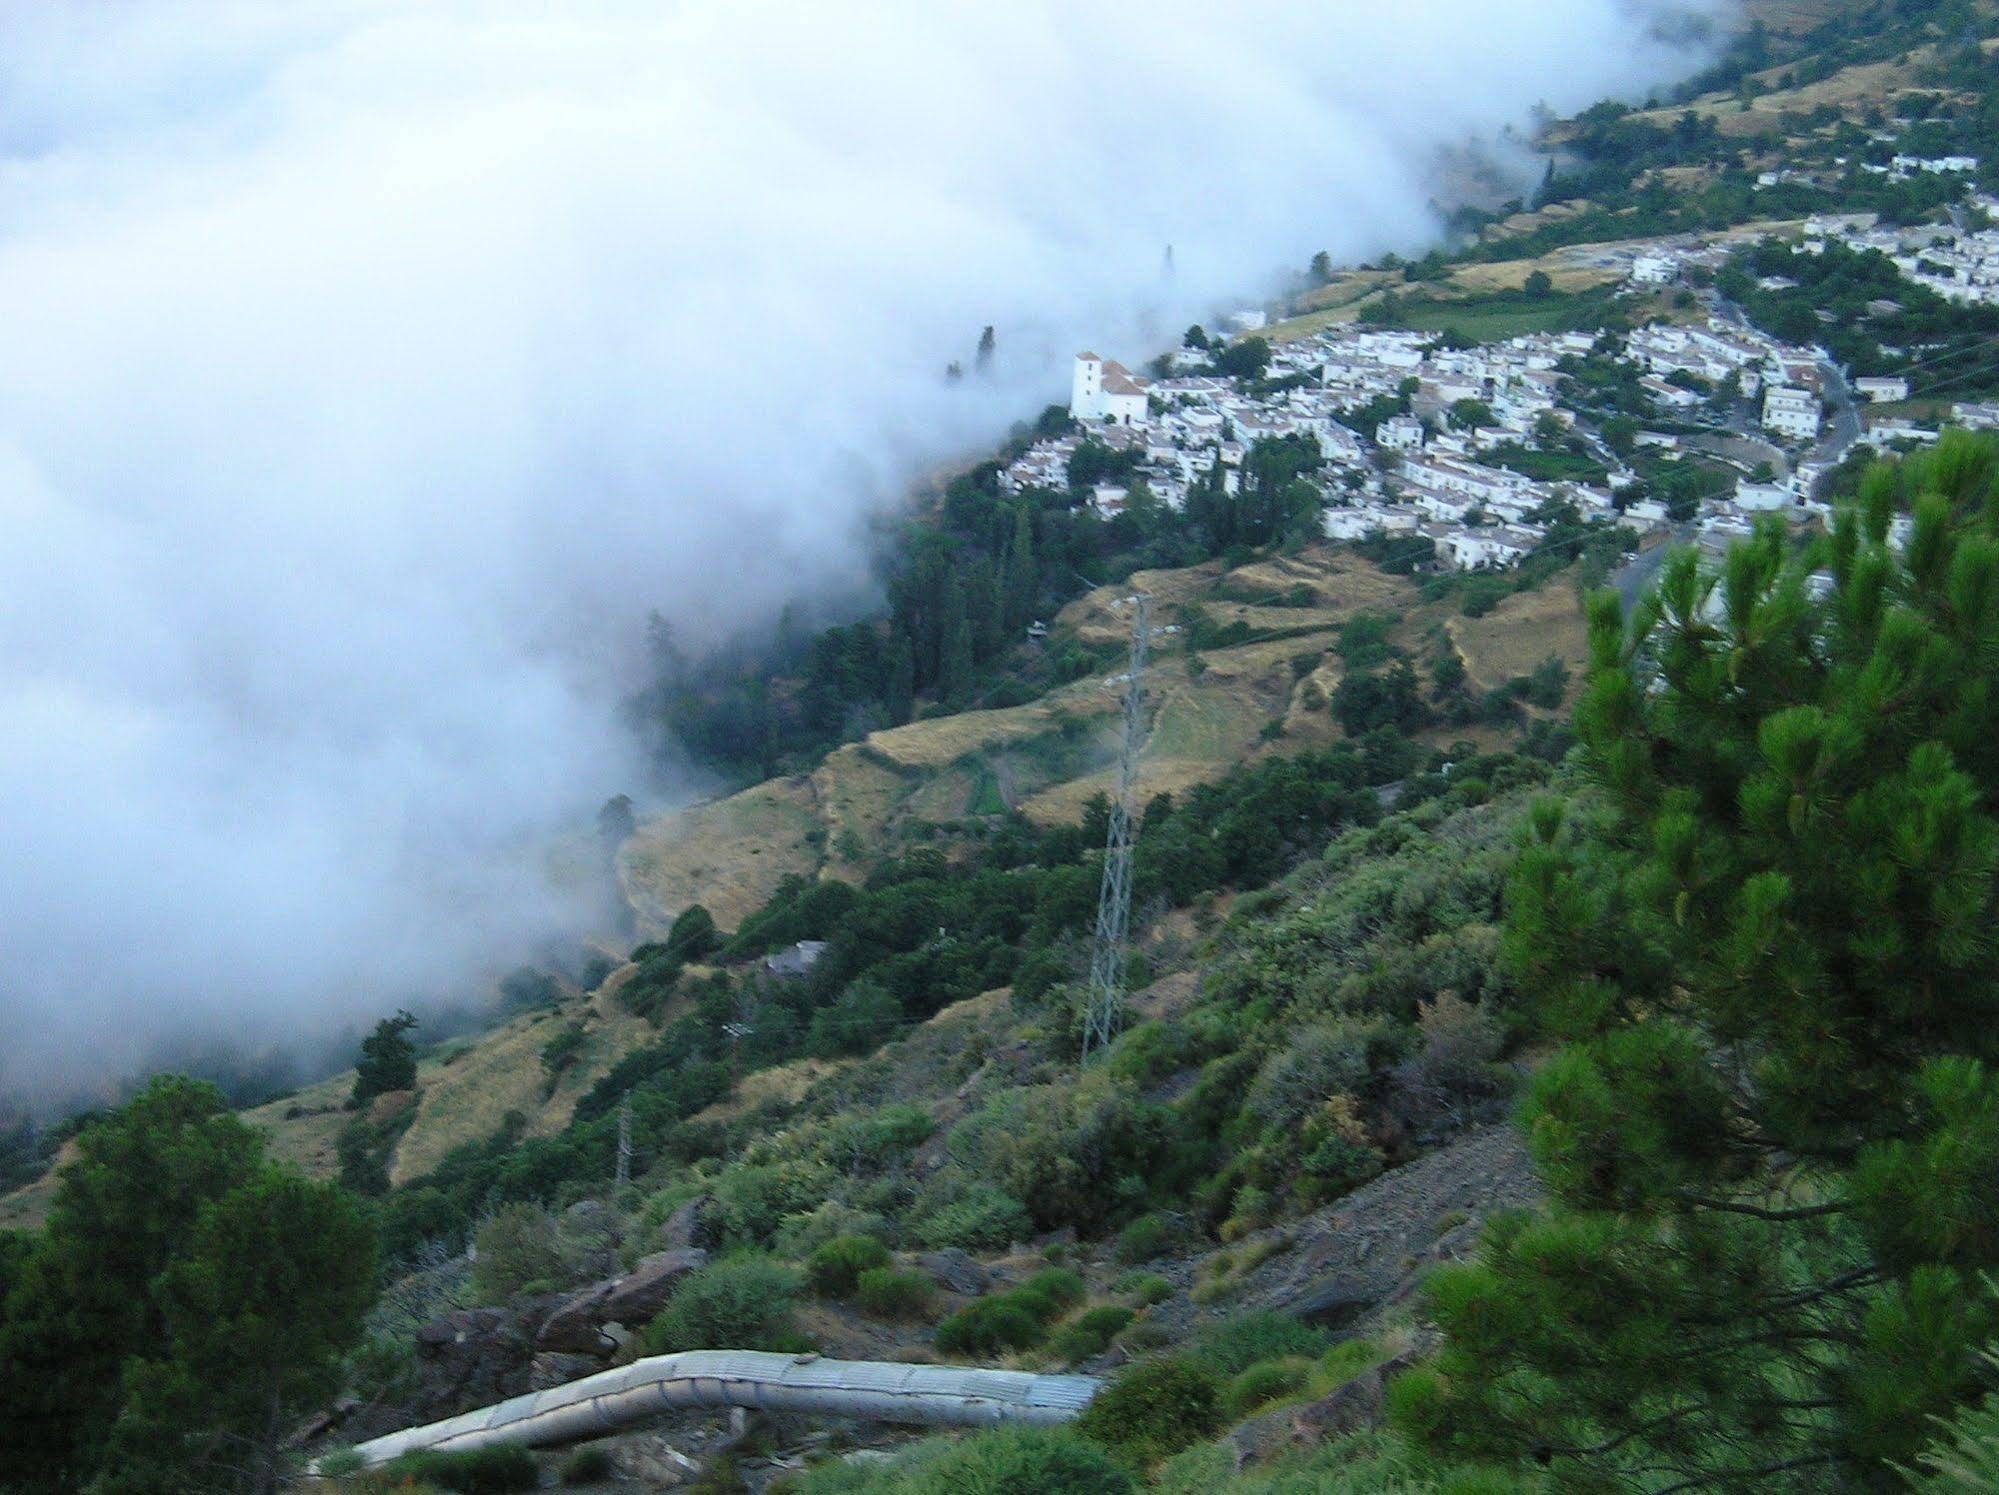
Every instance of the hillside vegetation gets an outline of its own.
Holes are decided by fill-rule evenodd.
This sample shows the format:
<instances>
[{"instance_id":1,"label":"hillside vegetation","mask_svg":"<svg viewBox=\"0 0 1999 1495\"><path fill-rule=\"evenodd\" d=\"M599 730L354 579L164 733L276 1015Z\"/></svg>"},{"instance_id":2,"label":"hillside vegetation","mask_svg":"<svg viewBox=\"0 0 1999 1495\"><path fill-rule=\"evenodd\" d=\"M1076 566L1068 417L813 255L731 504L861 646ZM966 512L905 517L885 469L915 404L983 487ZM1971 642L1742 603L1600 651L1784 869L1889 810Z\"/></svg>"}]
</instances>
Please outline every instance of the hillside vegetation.
<instances>
[{"instance_id":1,"label":"hillside vegetation","mask_svg":"<svg viewBox=\"0 0 1999 1495\"><path fill-rule=\"evenodd\" d=\"M1106 453L1083 445L1066 489L1003 490L991 463L949 479L885 544L885 611L685 660L663 629L635 718L673 734L724 790L615 836L635 937L621 959L515 976L491 1031L433 1044L408 1014L384 1014L350 1072L233 1116L209 1087L165 1077L128 1105L9 1154L64 1166L1 1201L0 1270L0 1485L14 1491L271 1491L313 1450L336 1490L699 1487L837 1492L1504 1492L1990 1488L1999 1462L1999 720L1999 436L1950 431L1928 451L1840 469L1830 521L1767 519L1724 555L1675 550L1636 588L1615 531L1556 516L1547 543L1503 575L1422 574L1385 538L1326 546L1285 451L1264 448L1236 494L1098 515L1087 496ZM1533 198L1460 214L1451 248L1304 285L1276 336L1338 316L1497 336L1507 327L1693 313L1663 292L1613 298L1594 254L1655 234L1741 239L1837 206L1933 222L1963 187L1830 173L1890 113L1934 149L1999 147L1986 4L1757 2L1752 27L1669 104L1600 106L1550 131L1562 160ZM342 1471L341 1446L651 1354L707 1346L1092 1373L1102 1388L1073 1426L922 1437L682 1416L553 1456L437 1453L369 1474ZM1080 1055L1133 591L1154 603L1123 1020L1105 1053ZM1787 287L1745 245L1715 277L1759 318L1839 313L1855 359L1935 338L1952 391L1977 378L1982 321L1896 304L1837 253ZM1795 156L1827 181L1755 187L1758 166Z\"/></svg>"}]
</instances>

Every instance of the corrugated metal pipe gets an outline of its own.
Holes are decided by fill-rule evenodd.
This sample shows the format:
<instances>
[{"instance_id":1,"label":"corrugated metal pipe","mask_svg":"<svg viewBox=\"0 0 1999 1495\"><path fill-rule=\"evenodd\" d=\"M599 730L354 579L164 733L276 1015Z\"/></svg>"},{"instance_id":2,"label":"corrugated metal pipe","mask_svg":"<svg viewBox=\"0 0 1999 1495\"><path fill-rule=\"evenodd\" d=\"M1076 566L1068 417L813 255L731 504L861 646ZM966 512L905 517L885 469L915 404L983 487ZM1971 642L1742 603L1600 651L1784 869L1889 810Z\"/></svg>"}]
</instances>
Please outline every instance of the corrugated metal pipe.
<instances>
[{"instance_id":1,"label":"corrugated metal pipe","mask_svg":"<svg viewBox=\"0 0 1999 1495\"><path fill-rule=\"evenodd\" d=\"M588 1439L631 1427L665 1413L685 1410L734 1408L866 1421L976 1427L1006 1422L1058 1424L1076 1418L1099 1387L1094 1377L894 1363L829 1360L818 1356L745 1351L691 1351L642 1359L586 1378L359 1444L354 1451L372 1467L419 1448L466 1450L504 1444L534 1447Z\"/></svg>"}]
</instances>

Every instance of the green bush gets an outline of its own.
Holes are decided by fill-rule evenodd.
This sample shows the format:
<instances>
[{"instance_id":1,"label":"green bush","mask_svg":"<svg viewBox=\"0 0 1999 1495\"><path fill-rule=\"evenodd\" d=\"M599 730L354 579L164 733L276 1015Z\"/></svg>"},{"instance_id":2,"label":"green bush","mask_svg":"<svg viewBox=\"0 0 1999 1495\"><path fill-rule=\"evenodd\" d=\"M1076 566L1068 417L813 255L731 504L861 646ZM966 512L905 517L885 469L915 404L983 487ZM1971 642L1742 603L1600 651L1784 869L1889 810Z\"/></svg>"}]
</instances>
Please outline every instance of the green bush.
<instances>
[{"instance_id":1,"label":"green bush","mask_svg":"<svg viewBox=\"0 0 1999 1495\"><path fill-rule=\"evenodd\" d=\"M928 1315L934 1296L931 1281L923 1273L883 1266L865 1270L859 1275L852 1298L856 1306L864 1312L877 1317L893 1319L917 1319Z\"/></svg>"},{"instance_id":2,"label":"green bush","mask_svg":"<svg viewBox=\"0 0 1999 1495\"><path fill-rule=\"evenodd\" d=\"M830 1199L808 1212L785 1215L773 1237L773 1251L780 1256L794 1259L804 1257L829 1241L844 1236L869 1235L886 1240L891 1238L892 1226L884 1215Z\"/></svg>"},{"instance_id":3,"label":"green bush","mask_svg":"<svg viewBox=\"0 0 1999 1495\"><path fill-rule=\"evenodd\" d=\"M383 1472L396 1482L391 1488L407 1483L426 1484L461 1495L500 1495L539 1488L539 1475L534 1461L524 1449L507 1445L463 1451L420 1450L405 1454L384 1467Z\"/></svg>"},{"instance_id":4,"label":"green bush","mask_svg":"<svg viewBox=\"0 0 1999 1495\"><path fill-rule=\"evenodd\" d=\"M1157 1470L1148 1488L1155 1495L1312 1495L1529 1495L1544 1488L1533 1476L1515 1476L1482 1469L1441 1469L1394 1434L1376 1430L1329 1440L1315 1448L1286 1454L1268 1463L1237 1470L1234 1451L1224 1442L1211 1442L1187 1449Z\"/></svg>"},{"instance_id":5,"label":"green bush","mask_svg":"<svg viewBox=\"0 0 1999 1495\"><path fill-rule=\"evenodd\" d=\"M612 1460L609 1451L599 1447L588 1447L574 1451L562 1466L559 1474L563 1485L581 1485L606 1480L613 1472Z\"/></svg>"},{"instance_id":6,"label":"green bush","mask_svg":"<svg viewBox=\"0 0 1999 1495\"><path fill-rule=\"evenodd\" d=\"M1175 1356L1142 1362L1127 1369L1098 1392L1075 1425L1081 1434L1112 1449L1130 1462L1145 1467L1215 1433L1222 1424L1219 1379L1211 1369L1189 1358Z\"/></svg>"},{"instance_id":7,"label":"green bush","mask_svg":"<svg viewBox=\"0 0 1999 1495\"><path fill-rule=\"evenodd\" d=\"M469 1285L476 1302L484 1304L500 1303L529 1288L567 1285L572 1269L555 1219L543 1208L523 1203L501 1206L479 1228L475 1236L475 1258Z\"/></svg>"},{"instance_id":8,"label":"green bush","mask_svg":"<svg viewBox=\"0 0 1999 1495\"><path fill-rule=\"evenodd\" d=\"M853 1294L861 1273L887 1265L891 1255L881 1242L869 1236L854 1235L841 1237L827 1242L812 1253L806 1264L806 1277L814 1293L823 1297L845 1298Z\"/></svg>"},{"instance_id":9,"label":"green bush","mask_svg":"<svg viewBox=\"0 0 1999 1495\"><path fill-rule=\"evenodd\" d=\"M1332 1336L1282 1312L1263 1311L1242 1315L1204 1330L1195 1337L1189 1353L1221 1377L1234 1378L1258 1362L1292 1356L1314 1358L1328 1350Z\"/></svg>"},{"instance_id":10,"label":"green bush","mask_svg":"<svg viewBox=\"0 0 1999 1495\"><path fill-rule=\"evenodd\" d=\"M799 1158L774 1162L733 1164L717 1173L708 1186L710 1201L703 1213L703 1226L728 1247L762 1247L768 1244L784 1218L809 1210L825 1199L836 1179L832 1170L815 1160Z\"/></svg>"},{"instance_id":11,"label":"green bush","mask_svg":"<svg viewBox=\"0 0 1999 1495\"><path fill-rule=\"evenodd\" d=\"M743 1253L717 1262L687 1276L641 1336L643 1352L653 1355L682 1350L739 1348L784 1350L802 1347L793 1320L793 1308L800 1286L797 1271L760 1254Z\"/></svg>"},{"instance_id":12,"label":"green bush","mask_svg":"<svg viewBox=\"0 0 1999 1495\"><path fill-rule=\"evenodd\" d=\"M1268 1404L1297 1394L1307 1386L1313 1375L1314 1365L1311 1360L1298 1356L1288 1356L1260 1362L1243 1371L1230 1382L1224 1394L1223 1405L1229 1420L1238 1420Z\"/></svg>"},{"instance_id":13,"label":"green bush","mask_svg":"<svg viewBox=\"0 0 1999 1495\"><path fill-rule=\"evenodd\" d=\"M1135 1264L1153 1260L1163 1254L1173 1234L1166 1221L1158 1214L1144 1214L1129 1222L1118 1235L1116 1246L1116 1259L1127 1264Z\"/></svg>"},{"instance_id":14,"label":"green bush","mask_svg":"<svg viewBox=\"0 0 1999 1495\"><path fill-rule=\"evenodd\" d=\"M1071 1364L1103 1353L1113 1339L1135 1319L1135 1311L1120 1305L1102 1305L1084 1312L1072 1322L1062 1327L1049 1342L1049 1352L1062 1363Z\"/></svg>"},{"instance_id":15,"label":"green bush","mask_svg":"<svg viewBox=\"0 0 1999 1495\"><path fill-rule=\"evenodd\" d=\"M1034 1495L1125 1495L1133 1489L1129 1476L1100 1451L1065 1430L1008 1427L966 1439L922 1471L920 1489L926 1495Z\"/></svg>"},{"instance_id":16,"label":"green bush","mask_svg":"<svg viewBox=\"0 0 1999 1495\"><path fill-rule=\"evenodd\" d=\"M1031 1294L1047 1299L1057 1312L1067 1311L1083 1302L1087 1296L1086 1284L1077 1272L1067 1268L1051 1267L1033 1274L1020 1288L1015 1290L1016 1294Z\"/></svg>"},{"instance_id":17,"label":"green bush","mask_svg":"<svg viewBox=\"0 0 1999 1495\"><path fill-rule=\"evenodd\" d=\"M1033 1347L1044 1340L1049 1324L1083 1301L1087 1293L1082 1278L1071 1269L1049 1268L1037 1273L1021 1286L981 1298L948 1317L935 1331L936 1348L948 1354L983 1356Z\"/></svg>"},{"instance_id":18,"label":"green bush","mask_svg":"<svg viewBox=\"0 0 1999 1495\"><path fill-rule=\"evenodd\" d=\"M1121 1277L1113 1288L1118 1294L1131 1297L1142 1306L1148 1307L1164 1301L1172 1296L1174 1290L1171 1283L1165 1278L1156 1274L1137 1272L1130 1272Z\"/></svg>"},{"instance_id":19,"label":"green bush","mask_svg":"<svg viewBox=\"0 0 1999 1495\"><path fill-rule=\"evenodd\" d=\"M797 1495L1133 1495L1132 1477L1101 1450L1068 1430L1007 1426L957 1439L932 1439L916 1446L885 1470L880 1465L833 1464L807 1474L794 1488Z\"/></svg>"},{"instance_id":20,"label":"green bush","mask_svg":"<svg viewBox=\"0 0 1999 1495\"><path fill-rule=\"evenodd\" d=\"M1015 1198L990 1185L976 1184L965 1189L956 1199L922 1218L915 1224L915 1235L922 1244L933 1249L999 1250L1029 1235L1032 1226L1025 1207Z\"/></svg>"},{"instance_id":21,"label":"green bush","mask_svg":"<svg viewBox=\"0 0 1999 1495\"><path fill-rule=\"evenodd\" d=\"M1085 1236L1103 1231L1157 1189L1171 1184L1176 1162L1174 1113L1140 1098L1130 1084L1097 1069L1068 1084L1035 1085L997 1093L951 1130L951 1153L1026 1205L1035 1224L1044 1230L1072 1226Z\"/></svg>"},{"instance_id":22,"label":"green bush","mask_svg":"<svg viewBox=\"0 0 1999 1495\"><path fill-rule=\"evenodd\" d=\"M1050 1314L1048 1300L1001 1292L979 1299L946 1318L933 1335L936 1348L943 1353L962 1356L987 1356L1034 1347L1043 1340Z\"/></svg>"}]
</instances>

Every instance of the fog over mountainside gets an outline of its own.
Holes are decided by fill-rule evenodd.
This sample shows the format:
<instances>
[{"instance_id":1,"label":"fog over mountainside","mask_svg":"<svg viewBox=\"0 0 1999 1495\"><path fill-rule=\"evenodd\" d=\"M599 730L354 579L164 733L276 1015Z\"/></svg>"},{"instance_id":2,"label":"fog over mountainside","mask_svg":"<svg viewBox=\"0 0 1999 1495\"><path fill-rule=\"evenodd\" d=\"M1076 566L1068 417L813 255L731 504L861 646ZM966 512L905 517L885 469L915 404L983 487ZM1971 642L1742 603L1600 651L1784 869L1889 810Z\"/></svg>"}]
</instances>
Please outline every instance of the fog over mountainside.
<instances>
[{"instance_id":1,"label":"fog over mountainside","mask_svg":"<svg viewBox=\"0 0 1999 1495\"><path fill-rule=\"evenodd\" d=\"M1642 94L1698 67L1719 0L1460 0L1109 4L602 0L557 8L524 0L225 0L60 7L0 6L0 611L0 1093L51 1098L118 1076L163 1042L214 1032L248 1045L321 1035L477 982L582 915L545 878L547 844L649 772L614 721L649 608L693 642L769 618L788 598L865 583L864 521L941 461L979 450L1066 388L1068 355L1086 342L1125 355L1324 248L1339 258L1419 245L1435 228L1427 174L1437 152L1609 94ZM998 329L993 377L944 383L988 322Z\"/></svg>"}]
</instances>

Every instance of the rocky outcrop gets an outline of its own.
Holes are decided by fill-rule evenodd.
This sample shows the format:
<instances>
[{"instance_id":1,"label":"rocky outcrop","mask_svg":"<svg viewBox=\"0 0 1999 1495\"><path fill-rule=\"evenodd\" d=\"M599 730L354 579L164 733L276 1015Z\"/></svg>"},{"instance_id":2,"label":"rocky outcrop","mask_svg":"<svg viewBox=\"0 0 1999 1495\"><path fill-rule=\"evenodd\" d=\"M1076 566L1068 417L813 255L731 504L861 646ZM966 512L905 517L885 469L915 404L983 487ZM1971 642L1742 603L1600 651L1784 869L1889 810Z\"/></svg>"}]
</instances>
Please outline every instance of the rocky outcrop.
<instances>
[{"instance_id":1,"label":"rocky outcrop","mask_svg":"<svg viewBox=\"0 0 1999 1495\"><path fill-rule=\"evenodd\" d=\"M1471 1130L1457 1141L1377 1179L1291 1227L1293 1248L1275 1255L1247 1279L1236 1309L1269 1307L1291 1312L1338 1332L1361 1328L1381 1309L1406 1300L1428 1267L1467 1255L1476 1245L1479 1223L1497 1211L1530 1207L1542 1194L1515 1128L1503 1124Z\"/></svg>"},{"instance_id":2,"label":"rocky outcrop","mask_svg":"<svg viewBox=\"0 0 1999 1495\"><path fill-rule=\"evenodd\" d=\"M1230 1432L1225 1440L1237 1471L1289 1451L1379 1427L1385 1418L1387 1381L1414 1363L1418 1355L1411 1349L1351 1379L1324 1396L1302 1404L1286 1406L1248 1419Z\"/></svg>"},{"instance_id":3,"label":"rocky outcrop","mask_svg":"<svg viewBox=\"0 0 1999 1495\"><path fill-rule=\"evenodd\" d=\"M1380 1287L1360 1278L1343 1274L1334 1274L1307 1286L1289 1306L1289 1311L1308 1324L1335 1331L1347 1328L1379 1303L1384 1295Z\"/></svg>"},{"instance_id":4,"label":"rocky outcrop","mask_svg":"<svg viewBox=\"0 0 1999 1495\"><path fill-rule=\"evenodd\" d=\"M541 1325L535 1341L538 1348L551 1353L602 1357L612 1354L629 1334L616 1333L612 1326L635 1332L663 1308L681 1279L707 1263L707 1252L698 1247L651 1254L643 1259L627 1274L596 1283L561 1300Z\"/></svg>"},{"instance_id":5,"label":"rocky outcrop","mask_svg":"<svg viewBox=\"0 0 1999 1495\"><path fill-rule=\"evenodd\" d=\"M947 1291L975 1297L985 1292L992 1283L992 1273L958 1248L949 1248L916 1256L916 1265Z\"/></svg>"},{"instance_id":6,"label":"rocky outcrop","mask_svg":"<svg viewBox=\"0 0 1999 1495\"><path fill-rule=\"evenodd\" d=\"M702 1217L710 1197L702 1195L683 1203L671 1213L658 1232L658 1244L667 1251L683 1250L709 1244L703 1234Z\"/></svg>"}]
</instances>

